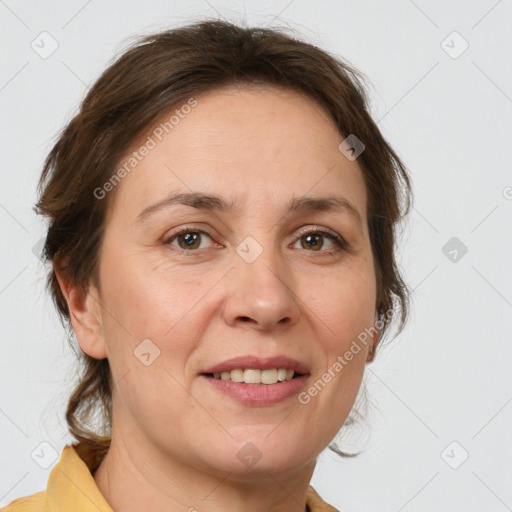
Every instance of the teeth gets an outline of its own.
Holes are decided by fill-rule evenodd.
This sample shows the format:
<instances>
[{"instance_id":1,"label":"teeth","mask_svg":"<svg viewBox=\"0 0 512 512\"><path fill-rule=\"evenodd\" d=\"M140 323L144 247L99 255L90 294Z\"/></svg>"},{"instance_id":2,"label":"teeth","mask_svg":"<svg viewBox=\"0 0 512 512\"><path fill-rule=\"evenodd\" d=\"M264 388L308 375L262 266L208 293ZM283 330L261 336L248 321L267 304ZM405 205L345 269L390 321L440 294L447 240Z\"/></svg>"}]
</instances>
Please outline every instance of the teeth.
<instances>
[{"instance_id":1,"label":"teeth","mask_svg":"<svg viewBox=\"0 0 512 512\"><path fill-rule=\"evenodd\" d=\"M243 381L246 383L251 383L256 384L261 383L261 377L262 371L258 369L245 369L243 373Z\"/></svg>"},{"instance_id":2,"label":"teeth","mask_svg":"<svg viewBox=\"0 0 512 512\"><path fill-rule=\"evenodd\" d=\"M244 380L244 371L240 369L235 369L237 370L233 370L230 372L226 372L229 376L230 374L230 379L235 382L243 382Z\"/></svg>"},{"instance_id":3,"label":"teeth","mask_svg":"<svg viewBox=\"0 0 512 512\"><path fill-rule=\"evenodd\" d=\"M281 368L277 370L278 375L278 380L281 382L286 380L287 376L287 370L283 368Z\"/></svg>"},{"instance_id":4,"label":"teeth","mask_svg":"<svg viewBox=\"0 0 512 512\"><path fill-rule=\"evenodd\" d=\"M263 370L261 373L261 383L266 384L274 384L278 382L278 370L276 369L266 369L268 370Z\"/></svg>"},{"instance_id":5,"label":"teeth","mask_svg":"<svg viewBox=\"0 0 512 512\"><path fill-rule=\"evenodd\" d=\"M214 373L214 378L224 380L230 380L234 382L242 382L252 384L274 384L292 379L295 373L293 369L278 368L264 370L256 369L235 369L231 371L225 371L218 373Z\"/></svg>"}]
</instances>

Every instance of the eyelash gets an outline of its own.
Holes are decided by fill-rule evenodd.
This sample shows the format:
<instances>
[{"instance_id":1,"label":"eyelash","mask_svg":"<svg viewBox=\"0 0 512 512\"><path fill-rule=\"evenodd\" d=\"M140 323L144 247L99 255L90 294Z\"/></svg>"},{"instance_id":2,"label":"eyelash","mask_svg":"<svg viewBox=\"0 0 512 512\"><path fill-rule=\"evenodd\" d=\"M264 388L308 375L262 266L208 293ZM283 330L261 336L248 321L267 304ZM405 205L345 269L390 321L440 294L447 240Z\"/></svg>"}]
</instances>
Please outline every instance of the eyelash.
<instances>
[{"instance_id":1,"label":"eyelash","mask_svg":"<svg viewBox=\"0 0 512 512\"><path fill-rule=\"evenodd\" d=\"M349 251L349 246L343 238L334 232L327 229L328 228L313 227L299 231L298 236L294 241L293 245L304 236L309 234L320 235L334 242L335 246L333 249L327 250L319 250L318 253L324 253L323 256L328 256L343 251ZM181 235L189 233L197 233L202 235L206 235L213 240L212 236L208 233L202 230L187 226L184 227L173 233L163 241L165 245L171 245L174 240ZM195 256L201 249L191 249L193 250L182 249L181 247L173 246L174 248L188 256ZM318 251L310 251L303 249L308 252L316 253Z\"/></svg>"}]
</instances>

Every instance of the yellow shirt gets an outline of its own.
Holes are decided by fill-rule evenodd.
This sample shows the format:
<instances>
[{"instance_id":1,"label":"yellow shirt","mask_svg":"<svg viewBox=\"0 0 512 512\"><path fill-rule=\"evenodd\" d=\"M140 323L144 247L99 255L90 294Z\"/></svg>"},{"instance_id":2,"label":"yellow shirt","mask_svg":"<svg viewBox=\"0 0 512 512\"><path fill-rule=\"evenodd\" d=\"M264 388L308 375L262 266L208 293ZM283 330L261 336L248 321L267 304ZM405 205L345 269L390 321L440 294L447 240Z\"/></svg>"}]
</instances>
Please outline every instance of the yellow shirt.
<instances>
[{"instance_id":1,"label":"yellow shirt","mask_svg":"<svg viewBox=\"0 0 512 512\"><path fill-rule=\"evenodd\" d=\"M16 499L2 509L2 512L113 512L98 488L88 466L79 456L71 444L64 448L59 461L50 473L46 490L24 497ZM340 512L323 501L310 485L308 488L306 504L310 512Z\"/></svg>"}]
</instances>

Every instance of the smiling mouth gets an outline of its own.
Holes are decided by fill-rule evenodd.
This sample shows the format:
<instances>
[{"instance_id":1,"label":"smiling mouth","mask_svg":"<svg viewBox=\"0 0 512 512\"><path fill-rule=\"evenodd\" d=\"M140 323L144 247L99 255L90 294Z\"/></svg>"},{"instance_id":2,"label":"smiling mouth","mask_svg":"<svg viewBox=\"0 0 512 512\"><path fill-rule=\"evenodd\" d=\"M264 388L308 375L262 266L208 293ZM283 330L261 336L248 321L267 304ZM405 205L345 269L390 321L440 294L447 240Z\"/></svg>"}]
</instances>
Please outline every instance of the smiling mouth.
<instances>
[{"instance_id":1,"label":"smiling mouth","mask_svg":"<svg viewBox=\"0 0 512 512\"><path fill-rule=\"evenodd\" d=\"M230 370L228 371L201 374L207 377L219 380L222 380L248 384L263 384L272 385L292 380L302 376L301 374L291 369L283 368L275 368L262 370L258 369L244 368Z\"/></svg>"}]
</instances>

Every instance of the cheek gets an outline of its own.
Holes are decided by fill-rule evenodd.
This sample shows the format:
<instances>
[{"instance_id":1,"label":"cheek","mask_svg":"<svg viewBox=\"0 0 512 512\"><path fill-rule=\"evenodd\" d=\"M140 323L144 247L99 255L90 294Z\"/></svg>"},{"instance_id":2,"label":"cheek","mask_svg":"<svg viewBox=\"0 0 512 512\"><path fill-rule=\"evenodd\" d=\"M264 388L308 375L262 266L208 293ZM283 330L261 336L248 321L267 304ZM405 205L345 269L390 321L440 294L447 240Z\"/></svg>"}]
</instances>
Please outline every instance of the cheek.
<instances>
[{"instance_id":1,"label":"cheek","mask_svg":"<svg viewBox=\"0 0 512 512\"><path fill-rule=\"evenodd\" d=\"M105 339L110 363L116 376L120 377L128 371L141 370L141 361L136 358L137 353L156 353L155 366L162 365L182 380L188 356L200 342L202 334L209 317L204 308L208 301L204 299L208 291L218 280L218 276L210 273L200 277L182 269L168 268L162 270L161 260L141 253L124 256L113 253L109 259L104 257L102 271L102 300L105 305L103 317ZM147 379L146 375L140 375L141 379Z\"/></svg>"},{"instance_id":2,"label":"cheek","mask_svg":"<svg viewBox=\"0 0 512 512\"><path fill-rule=\"evenodd\" d=\"M368 350L372 341L367 333L374 323L375 307L375 284L371 274L364 273L354 274L342 274L326 283L321 294L310 291L308 299L304 301L312 310L311 318L315 318L316 336L322 360L318 372L299 397L299 402L305 407L304 412L309 418L310 428L319 433L319 446L323 446L332 440L345 421L353 406L360 388L367 358Z\"/></svg>"},{"instance_id":3,"label":"cheek","mask_svg":"<svg viewBox=\"0 0 512 512\"><path fill-rule=\"evenodd\" d=\"M366 329L373 325L375 318L376 284L371 260L362 259L355 265L341 265L337 273L318 281L317 286L312 286L311 282L302 281L300 297L314 314L318 328L324 333L320 337L324 342L324 350L330 358L341 353Z\"/></svg>"},{"instance_id":4,"label":"cheek","mask_svg":"<svg viewBox=\"0 0 512 512\"><path fill-rule=\"evenodd\" d=\"M102 289L102 299L105 305L103 317L107 354L116 386L115 393L123 406L120 410L130 411L144 422L149 432L152 428L149 419L159 425L165 425L171 415L176 414L185 407L195 407L187 393L183 391L187 359L199 341L201 332L193 326L197 313L193 306L204 293L203 286L194 283L187 277L177 278L175 273L169 272L165 274L155 271L150 259L140 255L124 257L114 254L110 260L104 259ZM172 396L174 400L164 400Z\"/></svg>"},{"instance_id":5,"label":"cheek","mask_svg":"<svg viewBox=\"0 0 512 512\"><path fill-rule=\"evenodd\" d=\"M104 258L102 262L102 296L104 300L112 309L112 318L118 326L113 325L114 329L122 328L132 336L138 338L154 337L159 338L183 317L190 308L189 303L203 290L199 283L190 276L184 275L171 268L164 271L160 270L161 260L143 251L126 255L117 254L111 250L108 258Z\"/></svg>"}]
</instances>

